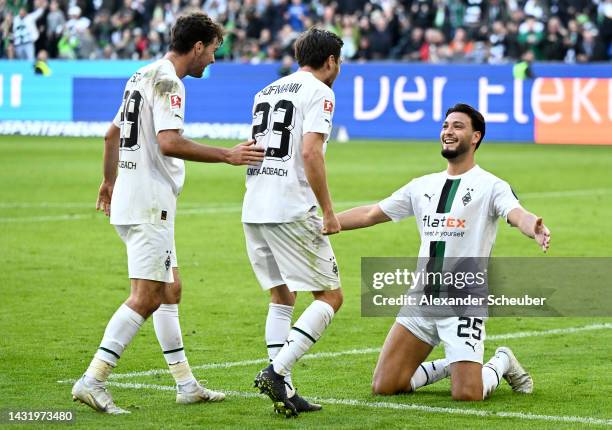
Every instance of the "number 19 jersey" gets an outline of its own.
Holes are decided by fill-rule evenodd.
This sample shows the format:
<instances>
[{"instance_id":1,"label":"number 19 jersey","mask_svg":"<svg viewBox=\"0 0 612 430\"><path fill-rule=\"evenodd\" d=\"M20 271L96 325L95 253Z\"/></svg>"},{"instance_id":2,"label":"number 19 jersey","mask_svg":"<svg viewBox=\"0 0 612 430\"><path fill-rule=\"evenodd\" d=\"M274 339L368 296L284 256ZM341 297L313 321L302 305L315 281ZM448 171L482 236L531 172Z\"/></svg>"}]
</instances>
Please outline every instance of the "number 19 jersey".
<instances>
[{"instance_id":1,"label":"number 19 jersey","mask_svg":"<svg viewBox=\"0 0 612 430\"><path fill-rule=\"evenodd\" d=\"M299 71L280 79L269 85L255 95L253 109L253 121L252 136L260 147L265 149L265 160L258 166L249 166L246 175L246 192L243 204L242 223L283 223L306 219L310 211L317 207L318 203L305 174L302 152L304 134L311 132L324 134L324 152L331 131L335 99L333 91L310 72Z\"/></svg>"},{"instance_id":2,"label":"number 19 jersey","mask_svg":"<svg viewBox=\"0 0 612 430\"><path fill-rule=\"evenodd\" d=\"M182 133L183 127L185 95L183 83L178 77L172 63L168 60L162 59L141 68L129 79L126 85L121 106L113 122L120 130L120 151L118 167L118 175L114 188L111 203L111 224L120 225L173 223L176 209L176 198L183 186L185 173L183 160L162 154L157 139L157 133L163 130L177 130Z\"/></svg>"}]
</instances>

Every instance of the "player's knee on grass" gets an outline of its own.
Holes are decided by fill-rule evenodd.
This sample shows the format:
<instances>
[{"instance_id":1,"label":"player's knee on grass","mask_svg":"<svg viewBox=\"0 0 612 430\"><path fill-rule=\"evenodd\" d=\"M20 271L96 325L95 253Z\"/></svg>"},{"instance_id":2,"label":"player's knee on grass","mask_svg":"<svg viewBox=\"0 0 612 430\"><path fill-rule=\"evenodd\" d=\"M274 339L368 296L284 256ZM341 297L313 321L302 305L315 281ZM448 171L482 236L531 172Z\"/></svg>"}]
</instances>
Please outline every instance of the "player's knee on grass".
<instances>
[{"instance_id":1,"label":"player's knee on grass","mask_svg":"<svg viewBox=\"0 0 612 430\"><path fill-rule=\"evenodd\" d=\"M483 393L482 382L475 381L473 383L453 385L452 390L452 399L459 401L483 401Z\"/></svg>"},{"instance_id":2,"label":"player's knee on grass","mask_svg":"<svg viewBox=\"0 0 612 430\"><path fill-rule=\"evenodd\" d=\"M398 378L394 377L387 377L381 372L375 372L373 377L371 386L372 394L379 395L393 395L401 393L405 393L410 391L409 387L401 387L398 382Z\"/></svg>"}]
</instances>

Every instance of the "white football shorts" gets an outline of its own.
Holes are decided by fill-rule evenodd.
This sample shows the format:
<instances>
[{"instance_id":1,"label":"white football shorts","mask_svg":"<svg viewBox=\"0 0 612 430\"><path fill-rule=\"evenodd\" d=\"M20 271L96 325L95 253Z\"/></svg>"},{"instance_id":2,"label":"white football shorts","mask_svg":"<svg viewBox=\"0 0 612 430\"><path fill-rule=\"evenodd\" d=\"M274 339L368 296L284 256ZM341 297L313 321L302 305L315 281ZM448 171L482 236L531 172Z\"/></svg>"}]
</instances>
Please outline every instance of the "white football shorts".
<instances>
[{"instance_id":1,"label":"white football shorts","mask_svg":"<svg viewBox=\"0 0 612 430\"><path fill-rule=\"evenodd\" d=\"M464 361L483 363L484 349L484 342L486 335L484 318L466 317L446 317L442 318L422 317L397 317L396 322L406 328L415 336L424 342L434 347L442 341L445 351L445 356L449 363Z\"/></svg>"},{"instance_id":2,"label":"white football shorts","mask_svg":"<svg viewBox=\"0 0 612 430\"><path fill-rule=\"evenodd\" d=\"M144 279L170 283L174 282L172 267L178 267L174 239L174 229L172 224L136 224L134 225L114 225L116 230L126 246L128 259L128 271L130 279Z\"/></svg>"},{"instance_id":3,"label":"white football shorts","mask_svg":"<svg viewBox=\"0 0 612 430\"><path fill-rule=\"evenodd\" d=\"M341 285L335 256L328 237L321 234L322 224L322 219L315 214L302 221L273 224L262 224L244 223L247 252L255 274L263 290L268 290L274 287L285 284L292 291L321 291L338 289Z\"/></svg>"}]
</instances>

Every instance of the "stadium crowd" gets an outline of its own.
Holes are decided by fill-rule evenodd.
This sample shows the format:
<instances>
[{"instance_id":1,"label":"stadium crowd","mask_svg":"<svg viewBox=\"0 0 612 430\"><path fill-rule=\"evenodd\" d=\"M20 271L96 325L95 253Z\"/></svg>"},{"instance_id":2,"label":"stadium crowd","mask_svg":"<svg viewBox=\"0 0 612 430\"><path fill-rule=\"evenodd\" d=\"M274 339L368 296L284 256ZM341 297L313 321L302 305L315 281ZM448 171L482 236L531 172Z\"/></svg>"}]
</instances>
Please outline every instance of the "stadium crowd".
<instances>
[{"instance_id":1,"label":"stadium crowd","mask_svg":"<svg viewBox=\"0 0 612 430\"><path fill-rule=\"evenodd\" d=\"M146 59L160 57L167 48L170 27L179 14L201 10L224 25L226 40L217 53L218 58L238 62L290 61L293 43L299 33L315 24L337 33L344 41L343 58L350 61L393 60L439 63L455 62L494 63L514 62L527 54L537 61L581 62L608 61L612 58L612 0L294 0L0 0L0 58L33 60L50 58L73 59Z\"/></svg>"}]
</instances>

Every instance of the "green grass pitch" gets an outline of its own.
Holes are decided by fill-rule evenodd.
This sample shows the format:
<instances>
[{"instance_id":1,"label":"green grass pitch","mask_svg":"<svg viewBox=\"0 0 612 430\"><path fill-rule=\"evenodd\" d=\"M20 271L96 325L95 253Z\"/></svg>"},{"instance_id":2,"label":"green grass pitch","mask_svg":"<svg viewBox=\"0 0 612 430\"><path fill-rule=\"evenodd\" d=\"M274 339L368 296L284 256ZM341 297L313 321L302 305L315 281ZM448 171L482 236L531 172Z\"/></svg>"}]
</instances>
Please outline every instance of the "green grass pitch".
<instances>
[{"instance_id":1,"label":"green grass pitch","mask_svg":"<svg viewBox=\"0 0 612 430\"><path fill-rule=\"evenodd\" d=\"M486 335L500 339L486 342L486 359L500 344L508 344L534 376L535 392L528 396L514 394L505 383L484 403L462 403L451 401L448 380L425 388L412 395L377 397L370 394L370 379L378 354L373 350L304 359L296 366L294 379L302 395L321 399L324 411L290 420L274 416L270 400L256 396L251 381L263 364L243 361L266 359L263 331L268 299L257 285L246 256L240 216L244 177L243 168L187 163L187 181L180 199L176 227L177 252L184 286L181 319L187 355L197 377L213 388L230 392L223 404L176 405L169 374L124 375L166 367L151 325L148 321L120 360L111 390L118 405L132 410L130 416L110 417L71 402L69 381L81 376L95 351L109 317L129 293L125 248L105 217L93 210L103 164L101 139L1 137L0 144L0 244L3 273L0 328L0 410L73 410L77 418L72 428L128 429L195 428L483 428L602 428L612 426L612 318L502 318L489 320ZM509 182L528 209L542 216L552 232L550 256L611 256L612 234L609 225L612 212L612 147L519 145L484 143L477 153L478 164ZM436 142L353 142L329 145L327 156L328 177L336 210L380 200L416 176L446 168ZM380 348L393 319L360 317L360 256L416 256L419 242L414 219L332 236L345 293L345 305L311 354ZM501 222L494 256L541 256L538 246ZM565 331L503 340L504 334L587 326L578 332ZM311 299L302 293L296 311L297 316ZM61 426L41 423L26 426L40 428ZM439 358L443 352L437 348L432 355Z\"/></svg>"}]
</instances>

